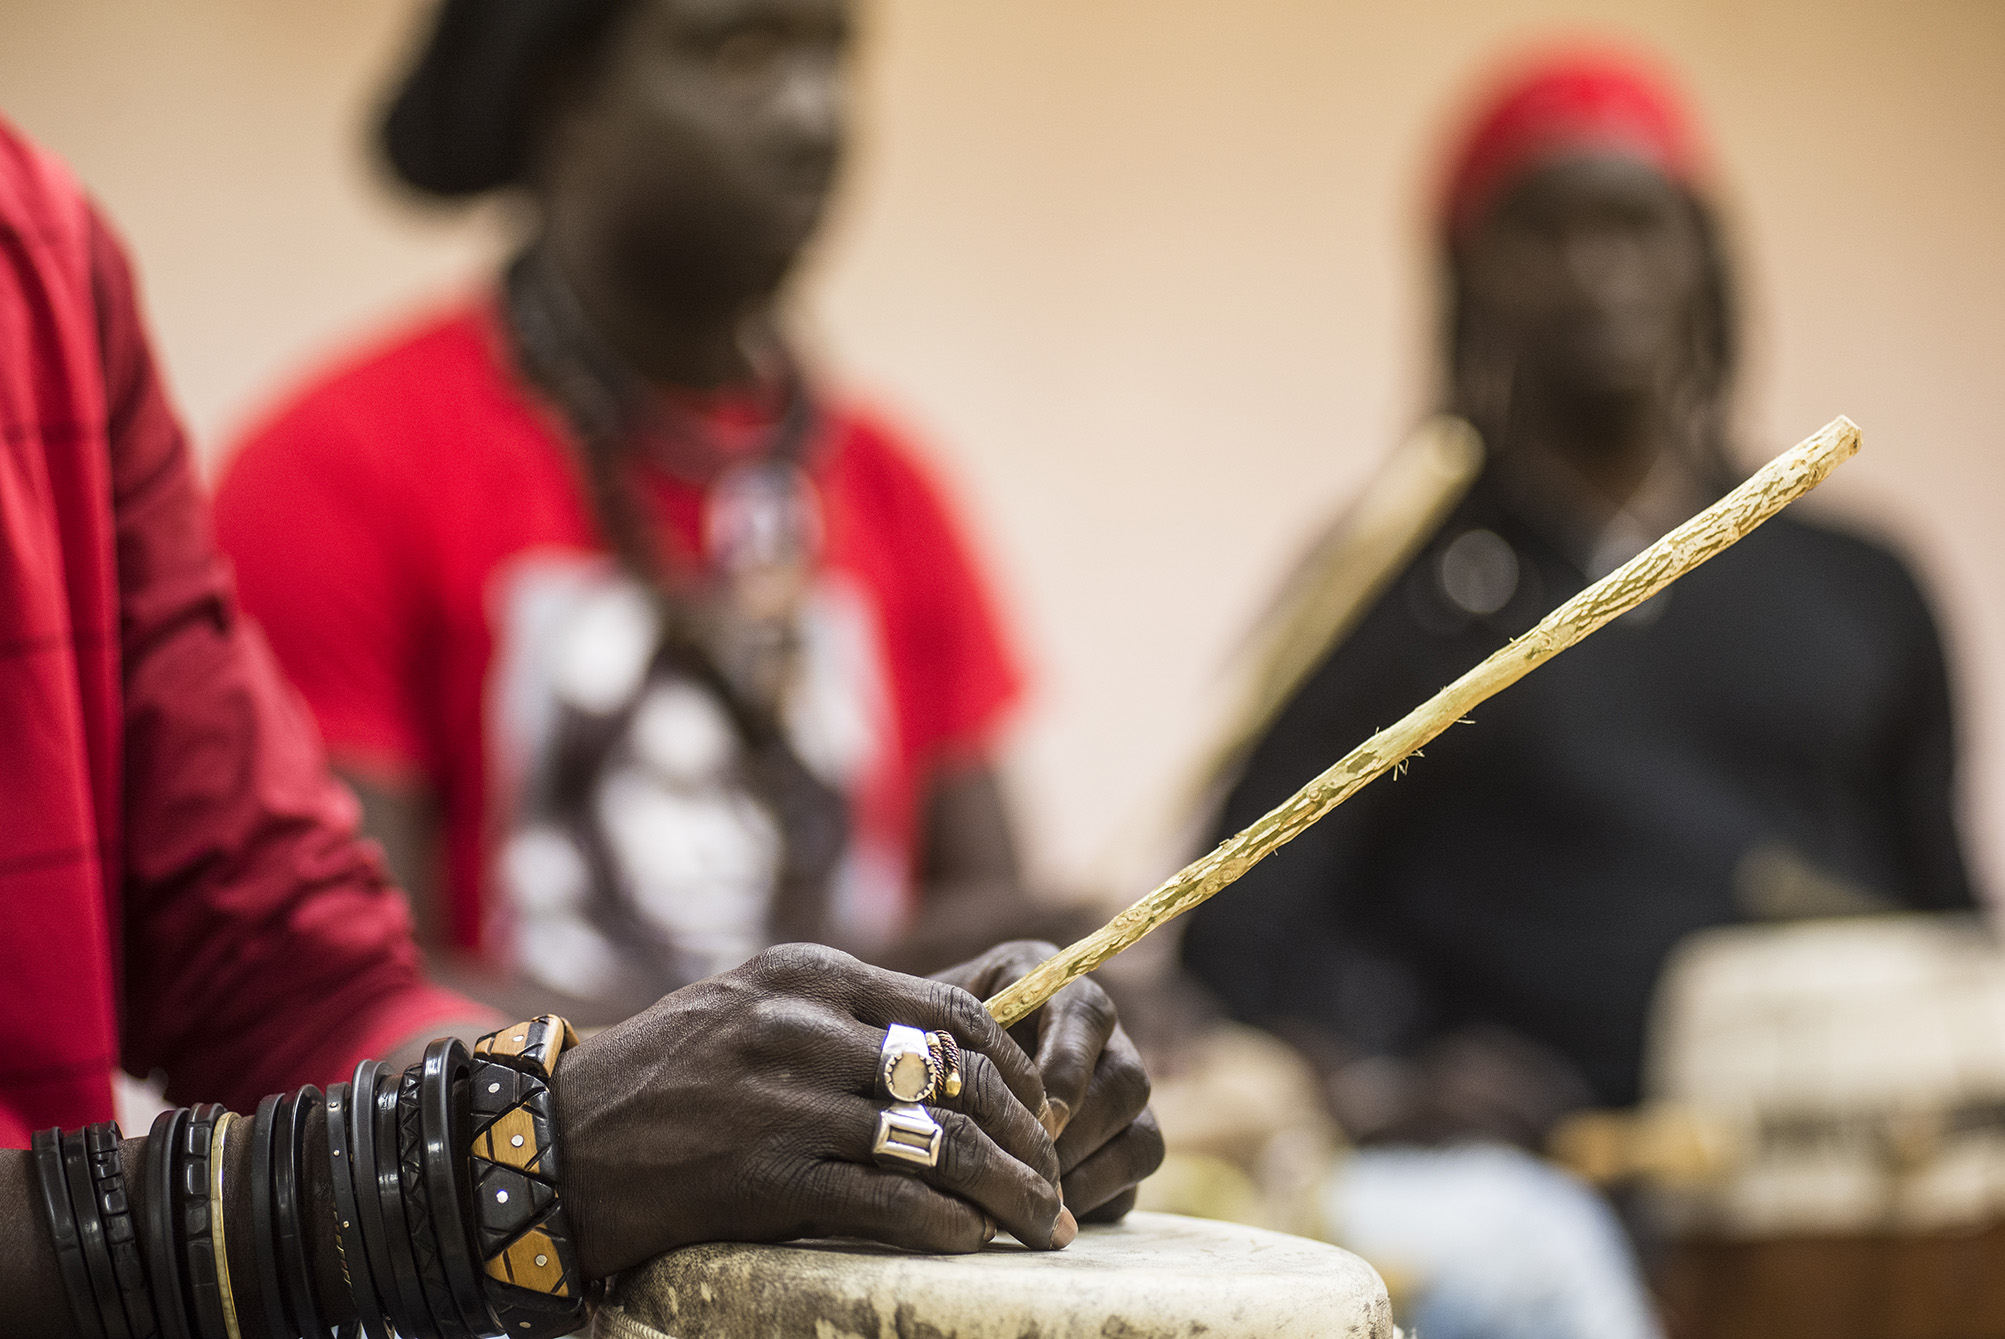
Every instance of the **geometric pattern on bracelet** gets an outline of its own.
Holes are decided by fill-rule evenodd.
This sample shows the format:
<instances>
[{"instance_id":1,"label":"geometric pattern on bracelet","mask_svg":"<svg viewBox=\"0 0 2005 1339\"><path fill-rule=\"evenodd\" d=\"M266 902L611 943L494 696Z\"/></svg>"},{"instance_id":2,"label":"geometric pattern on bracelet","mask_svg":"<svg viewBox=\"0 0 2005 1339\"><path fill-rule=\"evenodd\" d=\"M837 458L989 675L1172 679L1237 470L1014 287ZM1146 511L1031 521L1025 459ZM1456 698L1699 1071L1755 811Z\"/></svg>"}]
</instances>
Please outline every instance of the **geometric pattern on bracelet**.
<instances>
[{"instance_id":1,"label":"geometric pattern on bracelet","mask_svg":"<svg viewBox=\"0 0 2005 1339\"><path fill-rule=\"evenodd\" d=\"M485 1035L474 1044L474 1057L496 1060L546 1079L552 1074L562 1051L578 1045L578 1037L568 1020L556 1015L544 1015Z\"/></svg>"},{"instance_id":2,"label":"geometric pattern on bracelet","mask_svg":"<svg viewBox=\"0 0 2005 1339\"><path fill-rule=\"evenodd\" d=\"M552 1132L550 1089L539 1079L499 1060L476 1061L470 1095L475 1216L486 1274L499 1282L551 1297L570 1298L577 1275L567 1219L558 1198L556 1153Z\"/></svg>"},{"instance_id":3,"label":"geometric pattern on bracelet","mask_svg":"<svg viewBox=\"0 0 2005 1339\"><path fill-rule=\"evenodd\" d=\"M421 1292L434 1316L453 1314L450 1290L442 1263L427 1189L423 1177L423 1141L420 1097L421 1065L413 1065L400 1079L399 1122L400 1179L402 1183L406 1218Z\"/></svg>"}]
</instances>

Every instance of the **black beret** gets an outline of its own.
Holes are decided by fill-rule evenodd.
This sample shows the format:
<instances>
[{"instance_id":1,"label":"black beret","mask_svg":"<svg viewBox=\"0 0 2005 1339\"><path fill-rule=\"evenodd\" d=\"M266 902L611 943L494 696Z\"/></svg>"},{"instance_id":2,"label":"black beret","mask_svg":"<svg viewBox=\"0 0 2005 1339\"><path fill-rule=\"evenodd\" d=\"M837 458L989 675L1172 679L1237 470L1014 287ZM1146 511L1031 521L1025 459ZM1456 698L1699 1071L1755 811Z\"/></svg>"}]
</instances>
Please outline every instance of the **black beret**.
<instances>
[{"instance_id":1,"label":"black beret","mask_svg":"<svg viewBox=\"0 0 2005 1339\"><path fill-rule=\"evenodd\" d=\"M525 166L530 100L538 80L552 62L594 42L630 0L442 0L428 38L390 105L381 128L382 147L399 178L424 192L445 197L471 196L519 182Z\"/></svg>"}]
</instances>

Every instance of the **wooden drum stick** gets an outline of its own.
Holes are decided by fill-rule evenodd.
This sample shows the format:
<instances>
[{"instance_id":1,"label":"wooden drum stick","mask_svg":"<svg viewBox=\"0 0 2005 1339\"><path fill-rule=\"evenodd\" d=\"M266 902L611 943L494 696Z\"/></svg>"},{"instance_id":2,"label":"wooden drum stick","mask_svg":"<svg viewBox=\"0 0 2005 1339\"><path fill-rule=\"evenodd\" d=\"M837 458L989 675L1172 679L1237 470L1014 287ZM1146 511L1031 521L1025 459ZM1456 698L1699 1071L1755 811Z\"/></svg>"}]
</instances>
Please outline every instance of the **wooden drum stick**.
<instances>
[{"instance_id":1,"label":"wooden drum stick","mask_svg":"<svg viewBox=\"0 0 2005 1339\"><path fill-rule=\"evenodd\" d=\"M1787 505L1812 490L1860 447L1860 429L1842 416L1770 462L1726 496L1554 610L1525 635L1509 643L1394 724L1374 735L1269 813L1180 871L1097 931L1066 948L985 1003L990 1013L1006 1027L1026 1018L1070 982L1094 970L1166 922L1204 902L1379 776L1399 765L1489 697L1734 544Z\"/></svg>"}]
</instances>

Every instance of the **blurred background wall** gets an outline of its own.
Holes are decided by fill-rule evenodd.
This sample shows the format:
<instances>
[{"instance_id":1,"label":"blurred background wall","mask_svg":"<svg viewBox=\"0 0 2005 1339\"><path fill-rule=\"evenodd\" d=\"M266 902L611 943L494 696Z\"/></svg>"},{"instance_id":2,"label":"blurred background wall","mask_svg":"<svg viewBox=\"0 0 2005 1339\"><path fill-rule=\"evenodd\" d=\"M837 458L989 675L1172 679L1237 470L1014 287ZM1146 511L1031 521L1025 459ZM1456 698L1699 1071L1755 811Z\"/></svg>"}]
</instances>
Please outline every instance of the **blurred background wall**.
<instances>
[{"instance_id":1,"label":"blurred background wall","mask_svg":"<svg viewBox=\"0 0 2005 1339\"><path fill-rule=\"evenodd\" d=\"M868 5L860 142L840 211L801 294L804 327L830 363L937 445L1020 625L1040 683L1019 732L1014 777L1042 869L1060 880L1093 879L1161 797L1214 709L1220 665L1285 564L1425 405L1433 358L1424 226L1439 136L1474 72L1505 46L1581 22L1654 45L1681 68L1712 129L1749 307L1751 360L1744 396L1746 455L1763 457L1843 411L1866 427L1868 448L1818 503L1887 534L1920 561L1945 619L1964 712L1966 805L1981 875L1995 892L2005 875L2005 269L2005 5L1995 0L1681 0L1597 4L1531 0L876 0ZM362 127L422 0L0 0L0 110L74 162L132 240L171 373L206 453L323 349L482 270L506 229L497 217L420 211L383 189L362 147Z\"/></svg>"}]
</instances>

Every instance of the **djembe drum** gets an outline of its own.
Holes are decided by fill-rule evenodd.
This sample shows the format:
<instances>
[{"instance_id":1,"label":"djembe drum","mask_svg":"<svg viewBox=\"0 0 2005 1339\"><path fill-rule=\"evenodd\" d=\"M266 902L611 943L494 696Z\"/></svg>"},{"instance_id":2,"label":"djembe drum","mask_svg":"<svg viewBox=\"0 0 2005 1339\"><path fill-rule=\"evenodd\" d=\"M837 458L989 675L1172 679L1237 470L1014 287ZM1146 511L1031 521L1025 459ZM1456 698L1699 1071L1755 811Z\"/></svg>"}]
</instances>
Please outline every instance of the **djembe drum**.
<instances>
[{"instance_id":1,"label":"djembe drum","mask_svg":"<svg viewBox=\"0 0 2005 1339\"><path fill-rule=\"evenodd\" d=\"M1713 930L1695 937L1673 957L1660 984L1646 1085L1653 1102L1638 1116L1590 1117L1572 1131L1570 1162L1592 1177L1652 1182L1655 1217L1669 1239L1657 1279L1675 1336L1682 1339L1991 1339L2005 1335L2005 947L1975 918L1885 915Z\"/></svg>"},{"instance_id":2,"label":"djembe drum","mask_svg":"<svg viewBox=\"0 0 2005 1339\"><path fill-rule=\"evenodd\" d=\"M1062 1252L1031 1252L1002 1240L971 1256L926 1256L858 1242L807 1242L782 1245L706 1244L671 1253L624 1277L595 1324L598 1339L859 1339L917 1335L949 1339L1106 1339L1184 1339L1391 1339L1393 1328L1385 1288L1368 1264L1337 1247L1248 1227L1163 1214L1137 1213L1116 1226L1088 1227Z\"/></svg>"}]
</instances>

